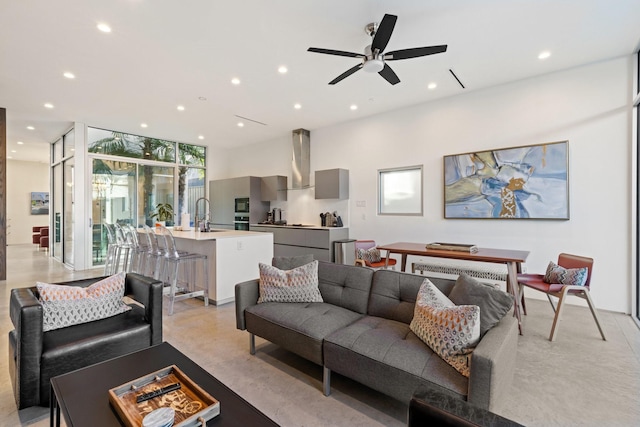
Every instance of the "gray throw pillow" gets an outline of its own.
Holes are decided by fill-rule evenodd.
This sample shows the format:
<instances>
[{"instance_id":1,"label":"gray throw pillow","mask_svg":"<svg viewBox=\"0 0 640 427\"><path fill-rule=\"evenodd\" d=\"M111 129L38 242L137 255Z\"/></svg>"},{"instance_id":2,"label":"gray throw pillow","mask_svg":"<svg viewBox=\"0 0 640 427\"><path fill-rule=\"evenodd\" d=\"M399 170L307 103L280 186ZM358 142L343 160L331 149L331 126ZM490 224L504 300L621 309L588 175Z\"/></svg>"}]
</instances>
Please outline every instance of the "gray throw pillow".
<instances>
[{"instance_id":1,"label":"gray throw pillow","mask_svg":"<svg viewBox=\"0 0 640 427\"><path fill-rule=\"evenodd\" d=\"M309 254L307 255L296 256L290 257L274 257L272 260L272 266L277 268L281 270L290 270L304 265L310 263L314 261L313 255Z\"/></svg>"},{"instance_id":2,"label":"gray throw pillow","mask_svg":"<svg viewBox=\"0 0 640 427\"><path fill-rule=\"evenodd\" d=\"M463 273L458 278L452 290L448 296L451 301L457 305L476 305L480 307L480 334L482 336L499 322L506 314L510 310L514 303L513 296L503 291L482 283L471 277Z\"/></svg>"}]
</instances>

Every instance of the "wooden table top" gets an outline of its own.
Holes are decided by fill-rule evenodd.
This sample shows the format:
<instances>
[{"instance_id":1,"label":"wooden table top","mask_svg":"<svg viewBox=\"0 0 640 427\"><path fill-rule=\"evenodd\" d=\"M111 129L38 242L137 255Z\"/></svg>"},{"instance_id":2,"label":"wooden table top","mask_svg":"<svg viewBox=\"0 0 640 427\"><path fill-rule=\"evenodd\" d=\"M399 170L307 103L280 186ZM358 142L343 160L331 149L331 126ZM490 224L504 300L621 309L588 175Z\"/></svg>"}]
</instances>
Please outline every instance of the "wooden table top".
<instances>
[{"instance_id":1,"label":"wooden table top","mask_svg":"<svg viewBox=\"0 0 640 427\"><path fill-rule=\"evenodd\" d=\"M503 249L479 248L477 252L473 253L459 251L445 250L427 249L425 243L397 242L392 244L378 245L377 248L381 250L386 250L392 253L397 253L411 255L470 260L476 261L500 263L513 262L525 262L529 254L529 251Z\"/></svg>"}]
</instances>

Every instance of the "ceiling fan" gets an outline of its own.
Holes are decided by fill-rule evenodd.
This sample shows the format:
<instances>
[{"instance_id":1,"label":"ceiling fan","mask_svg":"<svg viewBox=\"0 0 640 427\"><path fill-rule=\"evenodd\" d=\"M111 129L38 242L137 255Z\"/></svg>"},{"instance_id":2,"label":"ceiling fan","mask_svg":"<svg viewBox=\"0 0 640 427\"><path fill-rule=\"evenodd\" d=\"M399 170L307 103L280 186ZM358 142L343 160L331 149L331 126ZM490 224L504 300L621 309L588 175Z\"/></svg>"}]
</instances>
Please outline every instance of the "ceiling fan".
<instances>
[{"instance_id":1,"label":"ceiling fan","mask_svg":"<svg viewBox=\"0 0 640 427\"><path fill-rule=\"evenodd\" d=\"M364 54L328 49L310 47L308 51L312 52L357 58L361 58L362 62L343 73L330 82L329 85L334 85L362 68L368 72L377 72L392 85L399 83L400 79L386 62L388 61L415 58L445 52L447 49L447 45L432 46L397 50L383 54L393 32L397 19L396 15L385 14L379 25L376 23L370 23L365 28L365 32L373 38L371 45L367 46Z\"/></svg>"}]
</instances>

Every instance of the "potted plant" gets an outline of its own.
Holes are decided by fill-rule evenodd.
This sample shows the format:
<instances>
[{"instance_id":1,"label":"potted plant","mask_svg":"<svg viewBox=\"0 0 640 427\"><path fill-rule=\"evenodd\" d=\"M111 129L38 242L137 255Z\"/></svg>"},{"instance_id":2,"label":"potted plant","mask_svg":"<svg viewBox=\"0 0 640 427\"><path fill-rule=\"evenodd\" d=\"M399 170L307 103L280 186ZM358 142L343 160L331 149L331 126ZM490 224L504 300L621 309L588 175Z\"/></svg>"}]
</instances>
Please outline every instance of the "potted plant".
<instances>
[{"instance_id":1,"label":"potted plant","mask_svg":"<svg viewBox=\"0 0 640 427\"><path fill-rule=\"evenodd\" d=\"M168 203L158 203L155 208L156 212L149 216L151 217L149 218L156 219L156 224L167 225L173 225L173 221L174 213L172 205Z\"/></svg>"}]
</instances>

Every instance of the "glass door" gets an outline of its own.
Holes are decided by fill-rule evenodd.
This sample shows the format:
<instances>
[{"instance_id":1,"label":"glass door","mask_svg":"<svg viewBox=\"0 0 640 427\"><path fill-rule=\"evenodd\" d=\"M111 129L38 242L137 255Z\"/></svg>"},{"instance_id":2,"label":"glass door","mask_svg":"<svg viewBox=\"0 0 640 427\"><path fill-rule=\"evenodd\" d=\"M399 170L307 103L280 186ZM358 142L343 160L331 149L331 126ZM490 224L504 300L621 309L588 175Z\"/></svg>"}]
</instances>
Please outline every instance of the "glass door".
<instances>
[{"instance_id":1,"label":"glass door","mask_svg":"<svg viewBox=\"0 0 640 427\"><path fill-rule=\"evenodd\" d=\"M99 159L93 159L92 164L93 173L92 179L92 257L94 266L104 264L107 250L108 239L104 223L114 224L116 223L136 225L137 190L136 185L136 163Z\"/></svg>"},{"instance_id":2,"label":"glass door","mask_svg":"<svg viewBox=\"0 0 640 427\"><path fill-rule=\"evenodd\" d=\"M74 158L70 158L63 163L64 167L64 196L63 205L64 203L63 216L64 224L62 228L63 234L63 253L64 263L70 266L74 265L73 227L74 221L73 211L74 201Z\"/></svg>"}]
</instances>

